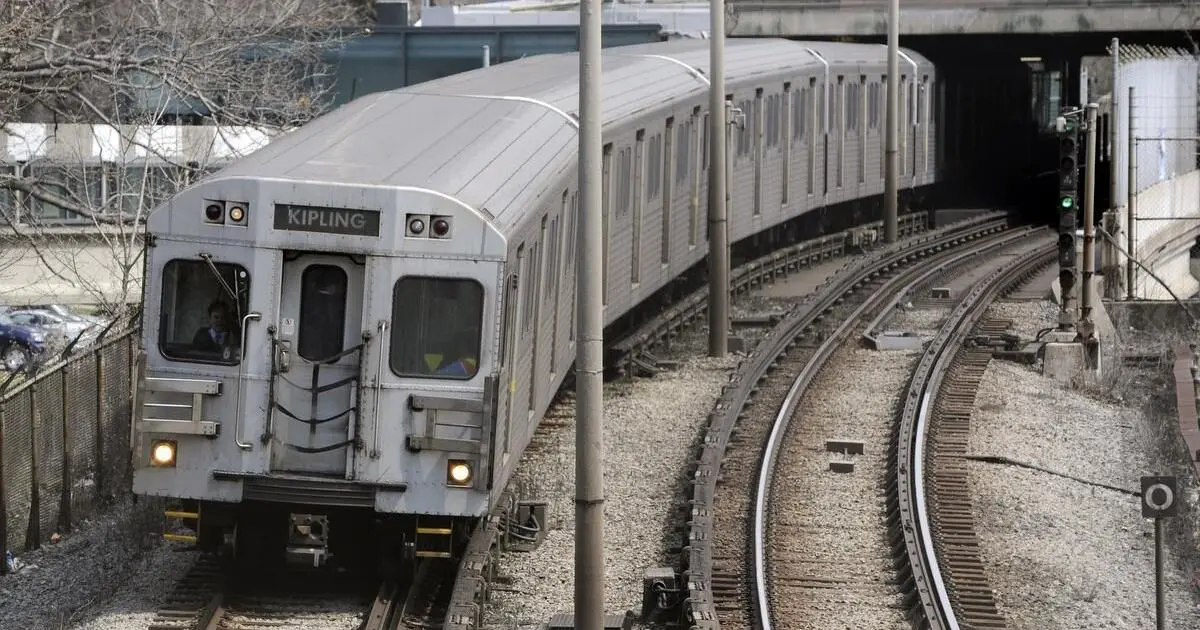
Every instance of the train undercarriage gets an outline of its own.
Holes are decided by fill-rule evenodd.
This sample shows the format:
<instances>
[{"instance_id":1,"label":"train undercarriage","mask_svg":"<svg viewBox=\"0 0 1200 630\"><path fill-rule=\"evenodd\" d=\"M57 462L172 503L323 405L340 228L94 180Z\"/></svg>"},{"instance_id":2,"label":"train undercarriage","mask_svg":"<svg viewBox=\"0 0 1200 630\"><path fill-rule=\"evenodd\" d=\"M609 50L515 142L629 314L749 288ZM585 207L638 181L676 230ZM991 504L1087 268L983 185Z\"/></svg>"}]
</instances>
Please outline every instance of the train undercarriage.
<instances>
[{"instance_id":1,"label":"train undercarriage","mask_svg":"<svg viewBox=\"0 0 1200 630\"><path fill-rule=\"evenodd\" d=\"M166 513L169 523L179 524L163 535L167 539L194 543L200 551L218 555L227 568L252 567L284 567L301 570L375 573L384 578L394 578L413 567L421 558L451 558L458 557L479 519L447 516L382 514L367 508L274 503L247 501L238 503L186 500L172 506Z\"/></svg>"}]
</instances>

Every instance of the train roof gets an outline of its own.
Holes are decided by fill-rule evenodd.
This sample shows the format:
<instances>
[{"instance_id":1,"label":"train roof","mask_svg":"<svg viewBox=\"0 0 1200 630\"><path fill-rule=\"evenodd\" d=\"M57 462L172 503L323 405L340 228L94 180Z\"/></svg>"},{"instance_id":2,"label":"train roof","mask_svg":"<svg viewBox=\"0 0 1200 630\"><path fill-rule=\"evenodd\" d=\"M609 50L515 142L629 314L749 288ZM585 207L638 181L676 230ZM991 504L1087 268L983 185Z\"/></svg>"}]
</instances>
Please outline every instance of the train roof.
<instances>
[{"instance_id":1,"label":"train roof","mask_svg":"<svg viewBox=\"0 0 1200 630\"><path fill-rule=\"evenodd\" d=\"M541 194L553 194L550 185L575 165L577 153L578 53L541 55L499 64L392 91L363 96L310 123L216 173L211 181L232 176L387 187L410 186L434 190L454 197L479 211L503 233L519 222L524 208L539 207ZM602 106L604 127L622 122L646 109L707 92L708 40L678 40L605 49L602 53ZM726 51L726 80L729 85L772 74L811 66L824 67L806 48L813 50L831 64L885 63L885 45L793 41L778 39L729 39ZM925 62L916 52L904 51L913 61Z\"/></svg>"}]
</instances>

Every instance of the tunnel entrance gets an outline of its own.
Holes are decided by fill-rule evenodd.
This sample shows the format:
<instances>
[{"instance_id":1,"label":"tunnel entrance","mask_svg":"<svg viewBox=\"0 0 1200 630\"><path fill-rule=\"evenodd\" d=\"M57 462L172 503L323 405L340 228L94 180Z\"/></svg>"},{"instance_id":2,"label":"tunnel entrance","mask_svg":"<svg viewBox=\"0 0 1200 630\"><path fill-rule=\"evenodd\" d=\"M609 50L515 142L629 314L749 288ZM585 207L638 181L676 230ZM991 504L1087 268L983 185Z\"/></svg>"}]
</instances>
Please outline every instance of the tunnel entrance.
<instances>
[{"instance_id":1,"label":"tunnel entrance","mask_svg":"<svg viewBox=\"0 0 1200 630\"><path fill-rule=\"evenodd\" d=\"M943 178L930 200L938 207L1007 207L1021 210L1030 221L1055 224L1057 146L1052 124L1064 105L1079 106L1083 57L1106 57L1112 37L1118 36L1122 44L1175 47L1191 51L1198 49L1184 32L1111 33L901 36L900 45L921 53L937 64L942 82L933 102L944 115L945 134L939 148ZM1109 208L1109 151L1107 134L1108 116L1104 114L1099 122L1095 200L1097 222L1104 209ZM1111 64L1106 64L1107 78L1091 73L1089 101L1097 101L1111 90ZM839 41L886 44L886 33L879 36L824 38Z\"/></svg>"}]
</instances>

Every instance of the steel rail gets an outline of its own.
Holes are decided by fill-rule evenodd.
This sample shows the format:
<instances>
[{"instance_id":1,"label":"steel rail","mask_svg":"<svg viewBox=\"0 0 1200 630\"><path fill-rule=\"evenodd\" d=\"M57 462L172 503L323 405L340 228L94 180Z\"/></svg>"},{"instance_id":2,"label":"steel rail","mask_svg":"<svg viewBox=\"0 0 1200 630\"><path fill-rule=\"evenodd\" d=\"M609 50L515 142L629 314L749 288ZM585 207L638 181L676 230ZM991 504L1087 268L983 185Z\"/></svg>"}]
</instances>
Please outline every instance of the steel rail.
<instances>
[{"instance_id":1,"label":"steel rail","mask_svg":"<svg viewBox=\"0 0 1200 630\"><path fill-rule=\"evenodd\" d=\"M826 312L865 282L903 263L1004 229L1007 221L1003 219L992 220L1005 214L994 213L985 217L977 217L889 245L861 259L848 263L826 280L824 284L797 304L735 369L710 413L692 474L691 513L684 536L681 566L686 586L683 605L686 622L697 628L719 628L713 579L714 497L722 461L740 411L745 405L759 381L769 370L781 352Z\"/></svg>"},{"instance_id":2,"label":"steel rail","mask_svg":"<svg viewBox=\"0 0 1200 630\"><path fill-rule=\"evenodd\" d=\"M763 630L772 630L771 610L766 580L768 513L770 489L782 440L801 399L813 380L830 358L860 324L864 313L886 302L885 312L896 303L897 297L887 301L887 296L904 295L932 276L942 272L946 267L1011 246L1015 242L1026 238L1034 230L1026 228L999 236L983 246L937 260L938 264L930 269L915 268L892 278L876 289L873 295L856 308L818 348L794 380L772 424L760 467L755 494L753 525L753 555L757 627ZM903 282L903 288L896 289Z\"/></svg>"},{"instance_id":3,"label":"steel rail","mask_svg":"<svg viewBox=\"0 0 1200 630\"><path fill-rule=\"evenodd\" d=\"M901 482L897 483L901 527L906 555L918 598L915 606L919 627L940 630L958 630L959 624L940 570L925 498L924 462L930 412L944 377L956 353L997 293L1031 270L1039 267L1055 256L1055 241L1044 228L1038 244L1000 267L978 282L953 310L948 320L938 332L919 364L909 389L901 419L896 470Z\"/></svg>"}]
</instances>

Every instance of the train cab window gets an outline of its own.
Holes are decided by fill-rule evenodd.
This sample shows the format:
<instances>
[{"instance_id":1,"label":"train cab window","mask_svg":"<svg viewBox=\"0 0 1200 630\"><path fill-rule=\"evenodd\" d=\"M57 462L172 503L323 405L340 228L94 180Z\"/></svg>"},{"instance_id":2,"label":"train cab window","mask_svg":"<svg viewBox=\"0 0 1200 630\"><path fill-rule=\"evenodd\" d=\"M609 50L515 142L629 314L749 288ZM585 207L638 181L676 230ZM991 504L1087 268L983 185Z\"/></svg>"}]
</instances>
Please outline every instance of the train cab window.
<instances>
[{"instance_id":1,"label":"train cab window","mask_svg":"<svg viewBox=\"0 0 1200 630\"><path fill-rule=\"evenodd\" d=\"M241 317L248 311L249 279L246 269L240 265L212 261L175 259L167 263L163 268L162 297L159 321L159 347L162 354L170 360L235 365L240 361L241 332L240 327Z\"/></svg>"},{"instance_id":2,"label":"train cab window","mask_svg":"<svg viewBox=\"0 0 1200 630\"><path fill-rule=\"evenodd\" d=\"M304 269L301 279L300 314L298 324L297 352L303 358L316 363L342 352L345 327L346 299L348 278L344 270L334 265L311 265Z\"/></svg>"},{"instance_id":3,"label":"train cab window","mask_svg":"<svg viewBox=\"0 0 1200 630\"><path fill-rule=\"evenodd\" d=\"M483 314L483 288L476 280L410 276L400 279L394 287L392 316L394 329L391 337L389 365L398 376L465 380L473 377L478 369L481 347L481 325Z\"/></svg>"}]
</instances>

